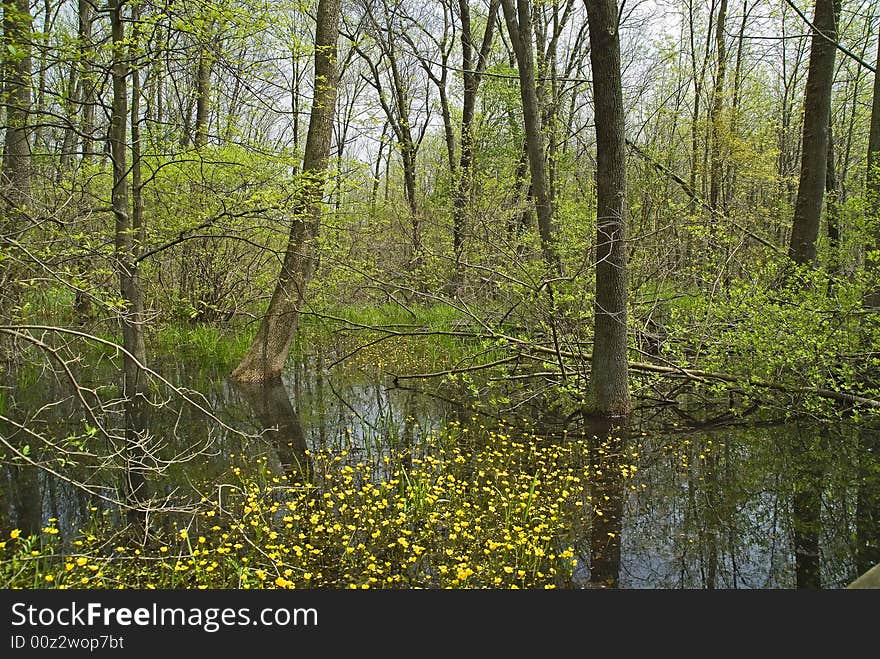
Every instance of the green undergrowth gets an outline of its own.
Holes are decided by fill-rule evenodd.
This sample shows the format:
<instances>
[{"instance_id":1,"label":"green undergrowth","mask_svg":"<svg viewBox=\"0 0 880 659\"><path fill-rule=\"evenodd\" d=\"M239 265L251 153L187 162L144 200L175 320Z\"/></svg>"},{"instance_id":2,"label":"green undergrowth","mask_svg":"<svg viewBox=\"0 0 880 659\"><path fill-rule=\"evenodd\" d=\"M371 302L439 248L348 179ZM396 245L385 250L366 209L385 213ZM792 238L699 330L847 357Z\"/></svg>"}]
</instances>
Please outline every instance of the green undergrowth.
<instances>
[{"instance_id":1,"label":"green undergrowth","mask_svg":"<svg viewBox=\"0 0 880 659\"><path fill-rule=\"evenodd\" d=\"M152 350L158 355L164 357L173 356L186 361L194 361L202 366L228 370L235 366L248 349L256 330L256 325L239 327L205 324L174 324L161 327L151 333L148 342L148 352Z\"/></svg>"}]
</instances>

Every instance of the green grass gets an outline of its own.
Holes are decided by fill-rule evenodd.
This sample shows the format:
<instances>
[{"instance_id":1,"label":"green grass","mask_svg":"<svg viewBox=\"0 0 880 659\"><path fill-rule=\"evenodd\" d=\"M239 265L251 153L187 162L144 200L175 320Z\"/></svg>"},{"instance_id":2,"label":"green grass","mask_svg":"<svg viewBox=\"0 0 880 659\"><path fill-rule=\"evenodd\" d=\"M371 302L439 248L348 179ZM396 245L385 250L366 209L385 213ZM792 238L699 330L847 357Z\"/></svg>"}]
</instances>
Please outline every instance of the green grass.
<instances>
[{"instance_id":1,"label":"green grass","mask_svg":"<svg viewBox=\"0 0 880 659\"><path fill-rule=\"evenodd\" d=\"M185 356L187 360L194 360L203 366L224 369L231 368L243 356L253 339L254 330L250 328L229 328L210 325L191 325L173 324L158 328L151 332L147 340L148 353L152 351L158 354Z\"/></svg>"}]
</instances>

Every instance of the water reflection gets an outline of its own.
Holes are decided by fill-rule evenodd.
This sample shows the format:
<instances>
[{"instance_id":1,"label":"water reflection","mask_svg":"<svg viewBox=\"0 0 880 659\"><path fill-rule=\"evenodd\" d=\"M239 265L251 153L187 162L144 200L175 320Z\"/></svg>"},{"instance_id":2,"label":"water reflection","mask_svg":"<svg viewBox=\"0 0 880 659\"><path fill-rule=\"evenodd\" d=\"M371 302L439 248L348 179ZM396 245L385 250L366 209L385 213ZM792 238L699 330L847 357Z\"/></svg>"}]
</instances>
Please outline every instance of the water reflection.
<instances>
[{"instance_id":1,"label":"water reflection","mask_svg":"<svg viewBox=\"0 0 880 659\"><path fill-rule=\"evenodd\" d=\"M802 430L799 424L795 424L798 431L791 441L791 462L790 471L793 475L792 518L792 531L795 560L796 587L800 589L820 589L822 583L820 562L821 552L822 518L822 501L824 473L824 460L819 458L824 452L824 439Z\"/></svg>"},{"instance_id":2,"label":"water reflection","mask_svg":"<svg viewBox=\"0 0 880 659\"><path fill-rule=\"evenodd\" d=\"M262 384L236 383L235 386L248 403L264 429L263 434L276 453L282 470L292 479L308 479L312 473L311 466L307 452L308 448L303 428L291 402L291 397L282 380L279 378Z\"/></svg>"},{"instance_id":3,"label":"water reflection","mask_svg":"<svg viewBox=\"0 0 880 659\"><path fill-rule=\"evenodd\" d=\"M590 502L589 583L593 588L617 588L619 584L621 557L621 539L624 508L624 472L626 456L626 429L614 426L609 419L591 419L587 426L587 434L591 437L589 450L591 495Z\"/></svg>"},{"instance_id":4,"label":"water reflection","mask_svg":"<svg viewBox=\"0 0 880 659\"><path fill-rule=\"evenodd\" d=\"M571 586L595 588L840 588L880 560L880 430L874 425L843 422L830 426L754 422L723 426L688 425L661 415L634 419L628 428L585 427L585 436L598 438L589 445L590 468L584 494L590 497L583 521L586 529L578 545L584 567ZM490 416L475 416L466 400L440 402L415 390L395 389L375 374L331 369L315 356L295 361L282 379L267 386L236 386L219 374L180 364L160 372L178 377L173 383L203 392L206 401L229 425L244 431L245 435L227 431L191 408L150 410L149 436L168 438L167 455L179 455L187 445L210 447L193 460L170 464L163 478L149 478L153 500L163 500L209 490L211 483L229 482L233 465L257 465L261 459L292 478L309 478L312 468L306 451L325 450L382 467L388 455L403 455L396 467L419 455L425 435L452 421L476 435L481 424L491 425ZM97 498L48 473L7 463L0 465L0 535L13 527L35 532L53 516L64 533L82 529L92 508L108 508ZM64 437L80 420L61 384L46 382L17 394L17 410L47 410L40 422ZM123 486L119 478L86 471L83 476L98 491L119 492ZM5 438L20 442L8 428L0 428Z\"/></svg>"},{"instance_id":5,"label":"water reflection","mask_svg":"<svg viewBox=\"0 0 880 659\"><path fill-rule=\"evenodd\" d=\"M859 454L857 458L857 490L855 512L855 537L856 541L855 562L858 575L864 574L875 565L880 564L880 462L880 432L871 427L863 427L859 429Z\"/></svg>"}]
</instances>

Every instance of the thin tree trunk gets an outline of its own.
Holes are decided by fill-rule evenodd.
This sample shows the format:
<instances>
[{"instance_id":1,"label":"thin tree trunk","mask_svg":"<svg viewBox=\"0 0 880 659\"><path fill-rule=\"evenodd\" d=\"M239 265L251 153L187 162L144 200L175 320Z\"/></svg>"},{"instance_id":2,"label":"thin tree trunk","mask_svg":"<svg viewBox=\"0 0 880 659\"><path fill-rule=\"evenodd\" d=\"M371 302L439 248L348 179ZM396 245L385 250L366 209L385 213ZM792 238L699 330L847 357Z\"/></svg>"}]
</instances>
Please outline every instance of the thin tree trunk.
<instances>
[{"instance_id":1,"label":"thin tree trunk","mask_svg":"<svg viewBox=\"0 0 880 659\"><path fill-rule=\"evenodd\" d=\"M874 78L871 118L868 147L867 161L866 194L868 202L868 213L873 221L868 253L874 255L872 259L869 255L867 266L876 268L880 259L880 228L880 71L875 71ZM880 309L880 285L876 284L869 289L865 297L865 306L874 309ZM880 67L880 34L878 34L878 50L876 67Z\"/></svg>"},{"instance_id":2,"label":"thin tree trunk","mask_svg":"<svg viewBox=\"0 0 880 659\"><path fill-rule=\"evenodd\" d=\"M832 123L829 119L825 189L826 187L826 215L827 235L829 243L828 276L828 295L834 291L834 280L838 277L841 265L840 244L840 224L838 198L839 200L839 184L836 171L835 152L832 127Z\"/></svg>"},{"instance_id":3,"label":"thin tree trunk","mask_svg":"<svg viewBox=\"0 0 880 659\"><path fill-rule=\"evenodd\" d=\"M715 32L716 40L716 77L712 95L712 104L710 112L711 142L712 153L710 171L710 203L712 207L723 211L721 204L721 194L723 183L723 157L721 144L722 138L722 120L724 96L724 87L727 61L725 35L725 27L727 7L727 0L721 0L719 7Z\"/></svg>"},{"instance_id":4,"label":"thin tree trunk","mask_svg":"<svg viewBox=\"0 0 880 659\"><path fill-rule=\"evenodd\" d=\"M474 125L477 94L481 79L493 40L495 23L500 0L491 0L486 26L478 54L475 70L472 55L473 49L469 0L459 0L459 5L462 33L461 37L462 43L463 94L461 128L461 146L456 183L453 200L453 249L455 261L454 288L458 289L463 279L461 263L467 228L467 211L472 189L472 168L474 156Z\"/></svg>"},{"instance_id":5,"label":"thin tree trunk","mask_svg":"<svg viewBox=\"0 0 880 659\"><path fill-rule=\"evenodd\" d=\"M624 118L617 6L616 0L585 0L590 30L590 51L593 85L597 142L597 217L595 331L590 384L592 413L603 416L626 416L632 411L628 382L627 337L627 253L625 184L626 180Z\"/></svg>"},{"instance_id":6,"label":"thin tree trunk","mask_svg":"<svg viewBox=\"0 0 880 659\"><path fill-rule=\"evenodd\" d=\"M92 41L94 9L91 0L78 0L78 33L79 37L80 77L82 88L80 96L83 105L80 129L83 136L82 149L83 164L90 164L95 154L93 135L95 124L96 78L92 68L91 58L94 54L94 45Z\"/></svg>"},{"instance_id":7,"label":"thin tree trunk","mask_svg":"<svg viewBox=\"0 0 880 659\"><path fill-rule=\"evenodd\" d=\"M71 169L77 139L76 128L77 109L80 105L79 96L81 85L79 78L79 64L73 61L71 64L65 100L63 101L66 123L59 161L58 180Z\"/></svg>"},{"instance_id":8,"label":"thin tree trunk","mask_svg":"<svg viewBox=\"0 0 880 659\"><path fill-rule=\"evenodd\" d=\"M130 70L131 84L131 106L130 111L131 131L131 167L132 225L132 233L133 241L132 249L135 259L139 256L144 244L146 228L144 220L144 209L141 152L142 154L140 115L141 87L140 71L136 64L137 46L140 34L139 17L140 7L134 3L131 10L133 27L132 34L132 44L130 58L132 65Z\"/></svg>"},{"instance_id":9,"label":"thin tree trunk","mask_svg":"<svg viewBox=\"0 0 880 659\"><path fill-rule=\"evenodd\" d=\"M197 71L197 95L194 144L198 149L207 146L210 109L212 57L210 51L210 45L205 44L200 47Z\"/></svg>"},{"instance_id":10,"label":"thin tree trunk","mask_svg":"<svg viewBox=\"0 0 880 659\"><path fill-rule=\"evenodd\" d=\"M89 0L78 0L78 36L77 53L78 59L70 78L77 78L77 88L71 100L70 126L65 135L65 145L62 155L62 170L66 170L69 165L64 165L64 157L72 160L77 140L76 104L80 104L80 113L78 131L82 137L82 165L86 166L90 165L93 157L93 143L91 136L94 129L94 97L95 78L91 64L94 47L92 40L93 7ZM78 244L81 250L76 259L75 268L81 283L75 294L74 312L80 326L86 324L92 315L91 299L85 285L88 280L90 269L86 253L85 240L78 239ZM84 190L88 195L92 182L88 174L83 182Z\"/></svg>"},{"instance_id":11,"label":"thin tree trunk","mask_svg":"<svg viewBox=\"0 0 880 659\"><path fill-rule=\"evenodd\" d=\"M32 22L28 0L14 0L3 5L4 48L11 54L4 53L1 71L5 79L0 97L0 104L6 108L5 135L2 165L0 172L0 238L20 239L20 233L25 227L26 208L29 203L32 183L30 146L28 122L31 111L31 90L32 62L31 58ZM0 259L0 315L6 315L8 309L14 306L21 291L16 259Z\"/></svg>"},{"instance_id":12,"label":"thin tree trunk","mask_svg":"<svg viewBox=\"0 0 880 659\"><path fill-rule=\"evenodd\" d=\"M300 87L299 56L295 47L292 52L292 78L291 101L292 123L292 151L295 155L297 160L299 159L299 154L300 108ZM238 78L235 83L238 84Z\"/></svg>"},{"instance_id":13,"label":"thin tree trunk","mask_svg":"<svg viewBox=\"0 0 880 659\"><path fill-rule=\"evenodd\" d=\"M375 218L377 205L378 191L381 179L381 167L386 137L389 125L387 119L383 125L383 130L379 142L379 146L373 171L373 177L370 201L371 217Z\"/></svg>"},{"instance_id":14,"label":"thin tree trunk","mask_svg":"<svg viewBox=\"0 0 880 659\"><path fill-rule=\"evenodd\" d=\"M85 0L81 0L78 4L78 11L77 56L76 60L70 63L70 71L67 89L67 95L64 101L64 105L68 124L65 129L60 158L60 165L59 178L71 168L76 150L77 138L77 119L82 110L82 98L86 81L82 78L87 66L85 59L86 46L84 17L81 12L86 11L83 6L91 8Z\"/></svg>"},{"instance_id":15,"label":"thin tree trunk","mask_svg":"<svg viewBox=\"0 0 880 659\"><path fill-rule=\"evenodd\" d=\"M52 24L52 0L43 0L43 22L39 45L37 51L42 55L37 65L38 73L37 95L34 112L38 118L34 130L33 139L34 147L41 151L48 150L48 145L45 140L45 136L47 127L45 118L47 91L47 76L49 69L48 57Z\"/></svg>"},{"instance_id":16,"label":"thin tree trunk","mask_svg":"<svg viewBox=\"0 0 880 659\"><path fill-rule=\"evenodd\" d=\"M691 153L690 186L692 190L697 190L697 176L700 168L698 162L699 140L699 126L701 99L708 60L708 48L711 38L711 17L714 10L714 0L710 8L710 17L706 48L699 71L697 67L696 33L695 14L692 0L688 3L689 17L689 32L690 52L692 76L694 84L694 106L691 124ZM692 203L689 210L691 215L695 214L696 206Z\"/></svg>"},{"instance_id":17,"label":"thin tree trunk","mask_svg":"<svg viewBox=\"0 0 880 659\"><path fill-rule=\"evenodd\" d=\"M317 234L332 137L337 93L337 45L341 0L318 0L314 63L315 91L305 149L302 174L303 184L295 203L286 252L277 284L268 308L255 338L247 353L231 375L233 379L245 382L259 382L278 378L283 370L298 323L300 310L306 301L306 289L314 268L313 243Z\"/></svg>"},{"instance_id":18,"label":"thin tree trunk","mask_svg":"<svg viewBox=\"0 0 880 659\"><path fill-rule=\"evenodd\" d=\"M9 224L17 209L27 203L30 195L31 169L28 119L31 112L32 44L32 19L28 0L15 0L5 4L3 20L5 41L12 55L5 55L4 73L6 78L3 91L6 108L6 126L1 181L6 218L0 225L3 234L15 230Z\"/></svg>"},{"instance_id":19,"label":"thin tree trunk","mask_svg":"<svg viewBox=\"0 0 880 659\"><path fill-rule=\"evenodd\" d=\"M409 106L406 88L399 72L395 53L393 49L389 49L388 54L393 83L394 94L397 112L399 119L395 125L398 134L404 180L404 191L411 218L411 237L412 257L411 264L415 266L420 262L422 249L421 240L421 229L416 187L416 167L417 147L413 138L411 128L407 118L409 114Z\"/></svg>"},{"instance_id":20,"label":"thin tree trunk","mask_svg":"<svg viewBox=\"0 0 880 659\"><path fill-rule=\"evenodd\" d=\"M536 203L536 212L543 256L546 263L558 273L561 269L561 264L554 244L555 232L552 215L553 203L549 195L546 173L544 139L536 90L535 63L533 53L530 0L515 0L502 0L503 11L519 71L519 80L531 178L531 183Z\"/></svg>"},{"instance_id":21,"label":"thin tree trunk","mask_svg":"<svg viewBox=\"0 0 880 659\"><path fill-rule=\"evenodd\" d=\"M528 148L525 140L523 140L514 173L514 200L513 207L521 209L518 217L511 216L508 222L508 233L511 238L520 237L531 225L532 220L531 207L533 197L529 174Z\"/></svg>"},{"instance_id":22,"label":"thin tree trunk","mask_svg":"<svg viewBox=\"0 0 880 659\"><path fill-rule=\"evenodd\" d=\"M745 30L750 10L747 0L743 0L742 15L737 40L737 48L735 60L731 108L730 137L733 142L739 138L739 116L742 80L742 67L744 47ZM737 171L730 161L727 165L727 181L724 194L724 207L727 208L736 189Z\"/></svg>"},{"instance_id":23,"label":"thin tree trunk","mask_svg":"<svg viewBox=\"0 0 880 659\"><path fill-rule=\"evenodd\" d=\"M828 130L837 35L836 23L834 15L834 0L816 0L814 26L820 33L813 31L808 75L804 103L804 121L802 139L800 175L788 255L798 264L814 264L816 257L816 245L824 194L827 157Z\"/></svg>"},{"instance_id":24,"label":"thin tree trunk","mask_svg":"<svg viewBox=\"0 0 880 659\"><path fill-rule=\"evenodd\" d=\"M145 426L144 405L145 382L142 366L147 362L143 330L143 294L137 260L137 244L134 224L129 210L130 198L126 143L128 107L127 83L130 73L129 65L130 51L124 28L124 0L112 0L110 4L111 30L113 48L112 79L113 92L109 138L113 171L112 206L115 219L115 256L121 296L125 306L121 314L124 353L123 358L123 396L125 400L127 451L126 457L136 463ZM135 504L146 496L146 481L142 472L136 468L127 471L128 498Z\"/></svg>"}]
</instances>

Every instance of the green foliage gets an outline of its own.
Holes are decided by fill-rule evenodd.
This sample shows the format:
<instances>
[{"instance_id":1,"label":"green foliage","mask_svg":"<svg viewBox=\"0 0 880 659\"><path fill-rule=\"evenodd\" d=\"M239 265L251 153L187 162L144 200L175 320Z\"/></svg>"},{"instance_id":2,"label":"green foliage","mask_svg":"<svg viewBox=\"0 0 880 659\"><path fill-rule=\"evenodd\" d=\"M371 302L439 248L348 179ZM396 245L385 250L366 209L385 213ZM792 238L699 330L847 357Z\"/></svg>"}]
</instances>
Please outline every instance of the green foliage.
<instances>
[{"instance_id":1,"label":"green foliage","mask_svg":"<svg viewBox=\"0 0 880 659\"><path fill-rule=\"evenodd\" d=\"M829 296L827 275L820 270L805 268L797 269L789 263L777 262L752 271L750 279L735 280L715 293L696 292L677 298L669 307L668 336L661 355L672 362L710 371L729 373L741 378L734 386L750 398L770 399L781 396L780 402L792 415L801 412L823 415L836 413L834 403L800 390L821 388L844 392L866 392L863 379L869 374L861 357L864 325L861 312L862 287L857 281L839 282ZM789 390L782 393L769 391L766 387L752 385L754 381L773 383ZM716 392L724 391L730 384L718 383Z\"/></svg>"}]
</instances>

